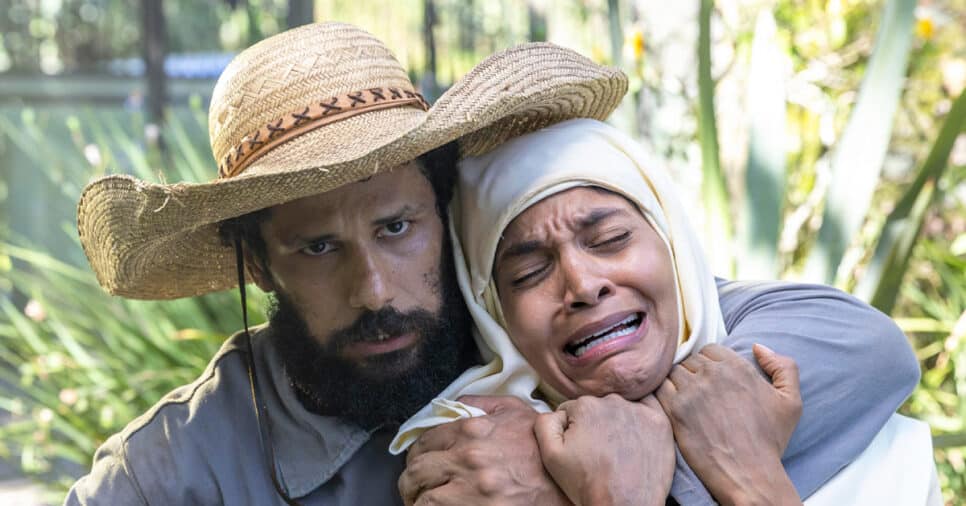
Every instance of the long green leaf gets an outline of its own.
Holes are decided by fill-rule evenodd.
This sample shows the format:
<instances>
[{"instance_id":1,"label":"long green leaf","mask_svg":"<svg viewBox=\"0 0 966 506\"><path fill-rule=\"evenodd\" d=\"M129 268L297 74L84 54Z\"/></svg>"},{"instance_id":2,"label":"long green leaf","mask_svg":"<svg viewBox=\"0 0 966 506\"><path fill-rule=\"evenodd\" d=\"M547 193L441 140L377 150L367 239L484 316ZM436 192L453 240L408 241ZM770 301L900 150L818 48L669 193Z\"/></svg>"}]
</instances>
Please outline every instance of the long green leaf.
<instances>
[{"instance_id":1,"label":"long green leaf","mask_svg":"<svg viewBox=\"0 0 966 506\"><path fill-rule=\"evenodd\" d=\"M702 194L705 207L705 235L715 270L730 275L733 269L730 244L733 229L729 209L729 198L724 175L721 168L714 99L715 85L711 72L711 17L713 9L713 0L701 0L699 16L698 70L699 100L699 138L702 156Z\"/></svg>"},{"instance_id":2,"label":"long green leaf","mask_svg":"<svg viewBox=\"0 0 966 506\"><path fill-rule=\"evenodd\" d=\"M786 119L785 84L781 71L784 66L784 55L778 44L776 23L770 10L763 10L758 16L752 46L748 91L751 123L749 149L745 180L745 193L741 218L740 238L742 249L738 258L738 276L747 279L772 279L778 275L778 262L777 251L781 222L782 198L785 193Z\"/></svg>"},{"instance_id":3,"label":"long green leaf","mask_svg":"<svg viewBox=\"0 0 966 506\"><path fill-rule=\"evenodd\" d=\"M955 101L926 160L921 167L915 179L886 220L872 258L855 291L856 295L871 302L873 306L888 314L892 311L917 238L922 227L927 210L941 192L937 189L937 184L947 168L950 154L957 137L966 130L966 90Z\"/></svg>"},{"instance_id":4,"label":"long green leaf","mask_svg":"<svg viewBox=\"0 0 966 506\"><path fill-rule=\"evenodd\" d=\"M855 105L847 125L832 154L831 163L832 176L819 235L806 263L805 274L807 278L817 282L833 283L840 262L851 239L857 234L871 202L888 148L895 114L901 92L908 61L914 21L915 0L887 0L873 50Z\"/></svg>"}]
</instances>

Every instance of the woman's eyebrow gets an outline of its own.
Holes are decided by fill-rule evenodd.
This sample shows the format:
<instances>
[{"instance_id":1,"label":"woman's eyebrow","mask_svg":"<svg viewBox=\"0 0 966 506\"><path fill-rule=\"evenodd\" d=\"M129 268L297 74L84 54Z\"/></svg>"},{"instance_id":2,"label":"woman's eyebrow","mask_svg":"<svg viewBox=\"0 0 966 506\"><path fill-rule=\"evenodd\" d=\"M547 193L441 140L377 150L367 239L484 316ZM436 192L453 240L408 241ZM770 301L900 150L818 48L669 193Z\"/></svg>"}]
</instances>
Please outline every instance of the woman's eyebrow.
<instances>
[{"instance_id":1,"label":"woman's eyebrow","mask_svg":"<svg viewBox=\"0 0 966 506\"><path fill-rule=\"evenodd\" d=\"M582 229L589 228L612 216L620 214L626 214L626 211L620 208L595 208L585 215L580 217L576 220L578 225Z\"/></svg>"},{"instance_id":2,"label":"woman's eyebrow","mask_svg":"<svg viewBox=\"0 0 966 506\"><path fill-rule=\"evenodd\" d=\"M515 243L506 248L499 256L499 261L501 262L510 258L515 257L524 256L534 252L541 248L543 244L540 240L532 240L531 241L527 241Z\"/></svg>"}]
</instances>

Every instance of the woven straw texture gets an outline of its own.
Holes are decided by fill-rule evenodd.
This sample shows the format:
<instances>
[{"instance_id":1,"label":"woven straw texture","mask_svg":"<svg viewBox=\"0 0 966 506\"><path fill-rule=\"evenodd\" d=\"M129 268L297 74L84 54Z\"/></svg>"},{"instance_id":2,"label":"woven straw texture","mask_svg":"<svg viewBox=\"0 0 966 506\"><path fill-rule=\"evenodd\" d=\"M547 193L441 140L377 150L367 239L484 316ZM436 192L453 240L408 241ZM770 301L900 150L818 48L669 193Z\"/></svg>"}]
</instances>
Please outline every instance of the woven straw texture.
<instances>
[{"instance_id":1,"label":"woven straw texture","mask_svg":"<svg viewBox=\"0 0 966 506\"><path fill-rule=\"evenodd\" d=\"M217 233L218 222L250 212L330 190L397 166L448 142L459 139L461 155L480 155L507 139L570 118L606 119L627 91L627 79L620 71L598 65L573 51L546 43L530 43L508 49L485 59L444 94L428 112L410 105L366 112L304 133L271 149L236 176L207 183L154 184L124 175L106 176L87 185L78 205L78 227L82 245L100 284L112 294L139 299L174 299L237 287L233 250L222 245ZM246 136L313 101L358 90L392 87L414 90L404 69L379 40L350 24L326 23L302 26L257 43L237 56L219 79L214 91L209 116L210 141L216 160L223 160Z\"/></svg>"}]
</instances>

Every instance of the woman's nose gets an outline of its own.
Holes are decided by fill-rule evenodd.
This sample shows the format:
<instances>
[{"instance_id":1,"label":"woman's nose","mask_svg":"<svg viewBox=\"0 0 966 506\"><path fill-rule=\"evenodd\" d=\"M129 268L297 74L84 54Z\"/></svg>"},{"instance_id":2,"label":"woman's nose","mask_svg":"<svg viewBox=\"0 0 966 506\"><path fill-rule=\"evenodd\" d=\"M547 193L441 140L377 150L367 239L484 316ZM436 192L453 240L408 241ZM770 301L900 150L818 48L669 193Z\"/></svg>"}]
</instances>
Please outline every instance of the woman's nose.
<instances>
[{"instance_id":1,"label":"woman's nose","mask_svg":"<svg viewBox=\"0 0 966 506\"><path fill-rule=\"evenodd\" d=\"M614 286L610 280L595 269L592 260L576 258L576 254L561 259L561 268L563 272L565 285L564 303L568 309L577 310L582 308L595 306L614 292Z\"/></svg>"}]
</instances>

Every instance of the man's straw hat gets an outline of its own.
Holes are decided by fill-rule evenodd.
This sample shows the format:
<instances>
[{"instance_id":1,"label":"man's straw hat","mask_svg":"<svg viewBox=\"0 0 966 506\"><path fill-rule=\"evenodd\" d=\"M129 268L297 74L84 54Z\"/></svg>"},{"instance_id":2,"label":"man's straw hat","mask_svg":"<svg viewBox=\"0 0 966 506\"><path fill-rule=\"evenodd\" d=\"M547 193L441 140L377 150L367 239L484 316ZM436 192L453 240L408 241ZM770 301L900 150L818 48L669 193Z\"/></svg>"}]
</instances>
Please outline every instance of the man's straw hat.
<instances>
[{"instance_id":1,"label":"man's straw hat","mask_svg":"<svg viewBox=\"0 0 966 506\"><path fill-rule=\"evenodd\" d=\"M567 119L580 117L605 119L619 103L627 88L626 77L618 70L600 66L573 51L545 43L524 44L493 55L480 63L429 107L415 89L402 66L382 42L354 26L334 22L303 26L261 41L239 54L229 65L215 85L209 113L210 142L219 170L219 178L209 183L154 184L125 175L106 176L86 186L78 206L78 227L82 245L101 285L112 294L139 299L168 299L193 296L238 286L233 251L222 243L216 229L223 220L336 188L409 161L437 147L458 139L462 156L481 154L511 137Z\"/></svg>"}]
</instances>

